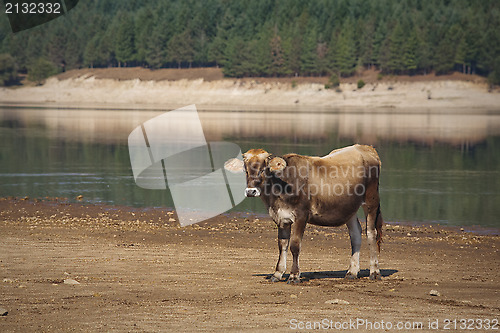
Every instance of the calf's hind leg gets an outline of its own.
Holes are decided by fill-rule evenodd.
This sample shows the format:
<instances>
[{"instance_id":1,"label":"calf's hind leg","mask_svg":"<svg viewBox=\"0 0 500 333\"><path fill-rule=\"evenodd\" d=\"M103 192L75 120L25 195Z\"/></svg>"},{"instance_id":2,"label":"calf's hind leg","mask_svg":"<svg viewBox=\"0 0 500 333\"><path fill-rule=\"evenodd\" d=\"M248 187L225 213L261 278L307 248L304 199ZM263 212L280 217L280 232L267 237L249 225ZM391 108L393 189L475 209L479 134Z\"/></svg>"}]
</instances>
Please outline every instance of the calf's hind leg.
<instances>
[{"instance_id":1,"label":"calf's hind leg","mask_svg":"<svg viewBox=\"0 0 500 333\"><path fill-rule=\"evenodd\" d=\"M380 209L380 204L378 191L378 187L369 192L367 190L367 198L365 206L363 207L365 211L367 222L367 236L370 254L370 279L375 280L380 280L381 276L378 259L378 254L380 250L380 244L382 240L382 229L383 221Z\"/></svg>"},{"instance_id":2,"label":"calf's hind leg","mask_svg":"<svg viewBox=\"0 0 500 333\"><path fill-rule=\"evenodd\" d=\"M301 243L305 229L306 224L305 220L301 220L297 219L297 220L292 226L292 234L290 244L290 248L293 258L293 262L289 278L287 283L301 283L300 277L299 258Z\"/></svg>"},{"instance_id":3,"label":"calf's hind leg","mask_svg":"<svg viewBox=\"0 0 500 333\"><path fill-rule=\"evenodd\" d=\"M351 247L352 251L349 268L346 274L345 278L350 279L356 279L360 270L359 259L361 244L362 235L361 228L358 218L357 218L356 214L348 220L347 225L351 242Z\"/></svg>"}]
</instances>

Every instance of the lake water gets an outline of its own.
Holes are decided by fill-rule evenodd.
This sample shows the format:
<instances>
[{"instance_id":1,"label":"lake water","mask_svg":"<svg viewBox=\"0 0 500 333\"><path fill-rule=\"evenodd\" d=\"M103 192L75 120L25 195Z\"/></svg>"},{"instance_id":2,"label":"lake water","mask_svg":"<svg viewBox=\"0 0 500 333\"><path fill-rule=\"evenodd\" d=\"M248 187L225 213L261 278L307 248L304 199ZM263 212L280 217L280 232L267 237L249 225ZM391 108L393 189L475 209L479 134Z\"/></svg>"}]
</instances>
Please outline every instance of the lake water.
<instances>
[{"instance_id":1,"label":"lake water","mask_svg":"<svg viewBox=\"0 0 500 333\"><path fill-rule=\"evenodd\" d=\"M275 154L293 152L309 155L324 155L336 148L357 143L370 144L377 148L382 161L381 186L382 212L386 221L394 222L436 223L465 226L500 227L500 109L469 112L463 110L373 110L316 112L308 110L252 112L240 111L229 112L201 111L199 115L207 141L226 141L238 144L243 151L257 147L263 148ZM107 110L24 108L0 107L0 196L61 197L73 199L81 194L86 202L147 207L173 207L169 191L141 189L135 184L130 164L127 140L129 133L143 122L167 111ZM265 213L261 200L247 197L235 210Z\"/></svg>"}]
</instances>

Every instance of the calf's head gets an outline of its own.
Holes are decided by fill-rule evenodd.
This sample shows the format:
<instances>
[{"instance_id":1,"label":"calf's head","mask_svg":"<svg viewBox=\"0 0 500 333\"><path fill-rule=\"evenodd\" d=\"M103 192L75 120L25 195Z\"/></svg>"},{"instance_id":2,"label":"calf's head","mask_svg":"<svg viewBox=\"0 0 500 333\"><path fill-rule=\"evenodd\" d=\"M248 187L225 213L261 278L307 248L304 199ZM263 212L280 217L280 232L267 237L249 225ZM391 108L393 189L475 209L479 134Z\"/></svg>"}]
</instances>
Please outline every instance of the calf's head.
<instances>
[{"instance_id":1,"label":"calf's head","mask_svg":"<svg viewBox=\"0 0 500 333\"><path fill-rule=\"evenodd\" d=\"M280 157L274 157L269 153L262 149L252 149L243 154L243 161L236 159L232 159L226 162L224 166L225 169L233 173L242 172L246 172L246 178L247 186L245 190L245 196L250 197L257 197L261 195L263 188L268 177L273 173L283 170L286 166L286 162Z\"/></svg>"}]
</instances>

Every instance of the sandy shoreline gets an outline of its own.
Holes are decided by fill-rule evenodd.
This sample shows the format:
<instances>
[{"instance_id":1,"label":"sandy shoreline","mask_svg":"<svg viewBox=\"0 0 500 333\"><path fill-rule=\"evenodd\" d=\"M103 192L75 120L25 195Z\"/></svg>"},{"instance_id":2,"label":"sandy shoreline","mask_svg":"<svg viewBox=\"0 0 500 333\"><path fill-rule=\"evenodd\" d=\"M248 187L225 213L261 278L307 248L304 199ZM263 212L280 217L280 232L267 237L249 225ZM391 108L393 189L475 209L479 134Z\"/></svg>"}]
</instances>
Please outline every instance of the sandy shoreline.
<instances>
[{"instance_id":1,"label":"sandy shoreline","mask_svg":"<svg viewBox=\"0 0 500 333\"><path fill-rule=\"evenodd\" d=\"M137 209L126 207L12 199L0 199L0 227L2 231L0 246L0 307L9 312L0 318L0 331L5 332L48 331L54 332L193 331L215 332L270 331L287 332L300 322L304 325L325 320L334 324L351 320L378 323L421 325L404 331L444 332L448 321L472 320L476 324L500 320L499 294L500 236L478 235L451 228L432 226L419 227L386 225L380 261L383 281L373 282L368 279L368 261L365 235L361 252L361 278L355 281L343 280L350 252L346 228L325 228L309 226L305 232L301 256L302 284L270 283L266 278L273 269L277 258L276 229L269 218L257 218L251 215L223 215L200 224L179 228L175 213L165 209ZM362 325L351 331L366 332L381 331ZM69 279L77 281L79 285L71 285ZM383 331L399 331L395 327Z\"/></svg>"},{"instance_id":2,"label":"sandy shoreline","mask_svg":"<svg viewBox=\"0 0 500 333\"><path fill-rule=\"evenodd\" d=\"M83 107L169 109L194 104L201 109L237 109L264 110L268 109L303 110L336 110L344 108L394 108L398 109L417 108L463 108L472 110L480 108L498 109L500 105L500 93L499 89L489 92L486 83L455 80L417 81L393 81L369 82L362 89L358 89L355 83L341 83L339 93L334 89L325 89L324 84L312 82L299 82L296 86L282 80L246 79L218 79L214 80L194 79L165 80L157 81L153 80L129 79L122 80L99 78L92 72L84 75L59 78L51 78L42 86L28 86L14 89L0 88L0 103L4 105L29 105L67 107Z\"/></svg>"}]
</instances>

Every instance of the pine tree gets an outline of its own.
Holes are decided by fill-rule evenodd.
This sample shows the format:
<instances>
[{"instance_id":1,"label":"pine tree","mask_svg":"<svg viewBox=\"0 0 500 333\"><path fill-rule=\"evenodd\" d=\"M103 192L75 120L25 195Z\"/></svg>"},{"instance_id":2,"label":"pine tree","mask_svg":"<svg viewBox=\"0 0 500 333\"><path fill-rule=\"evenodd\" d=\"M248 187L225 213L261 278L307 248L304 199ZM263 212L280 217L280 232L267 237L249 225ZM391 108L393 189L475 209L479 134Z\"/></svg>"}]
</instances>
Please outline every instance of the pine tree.
<instances>
[{"instance_id":1,"label":"pine tree","mask_svg":"<svg viewBox=\"0 0 500 333\"><path fill-rule=\"evenodd\" d=\"M427 36L428 35L427 30L423 29L419 30L415 27L418 42L417 57L418 62L417 67L419 72L425 74L429 73L432 69L432 48L428 39Z\"/></svg>"},{"instance_id":2,"label":"pine tree","mask_svg":"<svg viewBox=\"0 0 500 333\"><path fill-rule=\"evenodd\" d=\"M270 65L269 74L273 76L277 76L281 75L285 73L284 68L285 62L284 53L282 45L282 41L280 36L278 33L278 29L275 25L272 37L270 41L270 59L271 57Z\"/></svg>"},{"instance_id":3,"label":"pine tree","mask_svg":"<svg viewBox=\"0 0 500 333\"><path fill-rule=\"evenodd\" d=\"M466 42L465 37L461 37L460 40L456 49L455 58L454 60L455 64L459 66L459 70L463 73L466 73L466 66L467 60L466 62L467 50L467 46Z\"/></svg>"},{"instance_id":4,"label":"pine tree","mask_svg":"<svg viewBox=\"0 0 500 333\"><path fill-rule=\"evenodd\" d=\"M64 61L62 65L64 71L66 67L71 68L78 68L81 66L83 54L82 54L80 45L81 44L75 33L71 32L68 36L68 40L66 46L64 54Z\"/></svg>"},{"instance_id":5,"label":"pine tree","mask_svg":"<svg viewBox=\"0 0 500 333\"><path fill-rule=\"evenodd\" d=\"M298 32L298 28L295 24L285 33L285 37L283 39L283 52L285 63L285 73L288 74L298 75L301 70L301 62L300 60L303 36Z\"/></svg>"},{"instance_id":6,"label":"pine tree","mask_svg":"<svg viewBox=\"0 0 500 333\"><path fill-rule=\"evenodd\" d=\"M259 36L259 38L249 41L244 49L247 54L246 58L241 64L241 65L245 72L244 76L269 76L270 60L271 60L270 53L269 39Z\"/></svg>"},{"instance_id":7,"label":"pine tree","mask_svg":"<svg viewBox=\"0 0 500 333\"><path fill-rule=\"evenodd\" d=\"M499 34L500 28L500 8L494 8L489 12L483 25L482 34L479 44L479 51L477 55L477 66L479 74L487 75L495 81L494 77L498 77L499 73L498 74L500 59L500 38Z\"/></svg>"},{"instance_id":8,"label":"pine tree","mask_svg":"<svg viewBox=\"0 0 500 333\"><path fill-rule=\"evenodd\" d=\"M165 38L159 29L154 29L151 35L147 37L146 44L147 48L145 52L145 59L151 68L157 69L163 66L166 61L166 50L165 52L166 44Z\"/></svg>"},{"instance_id":9,"label":"pine tree","mask_svg":"<svg viewBox=\"0 0 500 333\"><path fill-rule=\"evenodd\" d=\"M268 76L272 75L271 71L272 63L272 54L271 45L270 41L272 37L271 33L272 29L269 25L264 25L260 30L255 39L250 42L248 46L250 62L247 67L251 68L250 69L251 76Z\"/></svg>"},{"instance_id":10,"label":"pine tree","mask_svg":"<svg viewBox=\"0 0 500 333\"><path fill-rule=\"evenodd\" d=\"M389 45L389 52L387 64L387 68L390 72L398 74L405 69L405 61L404 57L405 55L403 51L406 37L402 26L398 23L393 30L390 36Z\"/></svg>"},{"instance_id":11,"label":"pine tree","mask_svg":"<svg viewBox=\"0 0 500 333\"><path fill-rule=\"evenodd\" d=\"M9 54L5 53L0 55L0 86L3 86L11 84L15 82L17 77L17 67L14 58Z\"/></svg>"},{"instance_id":12,"label":"pine tree","mask_svg":"<svg viewBox=\"0 0 500 333\"><path fill-rule=\"evenodd\" d=\"M152 35L154 30L158 26L154 23L156 23L156 19L152 10L149 5L142 8L138 12L135 19L135 37L136 57L138 61L144 64L147 60L147 55L149 51L150 43L150 39Z\"/></svg>"},{"instance_id":13,"label":"pine tree","mask_svg":"<svg viewBox=\"0 0 500 333\"><path fill-rule=\"evenodd\" d=\"M316 33L314 29L310 29L305 37L304 36L304 41L302 45L302 50L300 60L300 67L302 75L313 75L318 73L316 47L317 43L316 38Z\"/></svg>"},{"instance_id":14,"label":"pine tree","mask_svg":"<svg viewBox=\"0 0 500 333\"><path fill-rule=\"evenodd\" d=\"M500 85L500 57L497 56L493 61L493 63L491 67L491 71L488 76L488 81L489 81L491 85Z\"/></svg>"},{"instance_id":15,"label":"pine tree","mask_svg":"<svg viewBox=\"0 0 500 333\"><path fill-rule=\"evenodd\" d=\"M46 56L42 53L45 48L45 42L44 37L40 31L40 29L36 29L33 33L29 34L29 37L26 49L26 54L28 61L28 65L32 64L38 61L41 56Z\"/></svg>"},{"instance_id":16,"label":"pine tree","mask_svg":"<svg viewBox=\"0 0 500 333\"><path fill-rule=\"evenodd\" d=\"M65 51L68 41L67 34L65 30L63 25L61 25L57 27L56 26L55 31L47 45L48 59L52 62L56 64L62 64L65 59Z\"/></svg>"},{"instance_id":17,"label":"pine tree","mask_svg":"<svg viewBox=\"0 0 500 333\"><path fill-rule=\"evenodd\" d=\"M288 28L288 32L283 45L286 63L287 71L296 75L300 74L304 66L304 60L311 56L311 54L307 55L302 54L309 48L304 45L306 42L305 40L307 35L311 33L308 29L309 24L313 25L313 22L309 23L310 17L308 10L304 9L300 14L296 21L292 23ZM309 41L310 45L309 47L313 47L310 39Z\"/></svg>"},{"instance_id":18,"label":"pine tree","mask_svg":"<svg viewBox=\"0 0 500 333\"><path fill-rule=\"evenodd\" d=\"M197 30L197 32L194 39L194 44L193 46L194 50L194 54L193 58L195 63L199 65L206 65L208 62L208 48L209 44L208 37L205 31L205 30L200 29L202 30Z\"/></svg>"},{"instance_id":19,"label":"pine tree","mask_svg":"<svg viewBox=\"0 0 500 333\"><path fill-rule=\"evenodd\" d=\"M221 65L227 61L226 55L226 51L228 46L228 41L230 38L230 33L234 26L234 16L227 9L222 19L221 18L221 22L216 24L215 31L215 36L212 40L208 47L207 54L209 62L213 62L217 66Z\"/></svg>"},{"instance_id":20,"label":"pine tree","mask_svg":"<svg viewBox=\"0 0 500 333\"><path fill-rule=\"evenodd\" d=\"M116 61L114 49L113 36L110 32L111 31L106 31L100 39L99 42L98 52L99 54L102 58L104 62L102 65L108 66L115 66L117 65L117 61Z\"/></svg>"},{"instance_id":21,"label":"pine tree","mask_svg":"<svg viewBox=\"0 0 500 333\"><path fill-rule=\"evenodd\" d=\"M374 65L375 61L374 52L375 24L375 20L371 19L363 24L361 18L358 22L358 26L363 26L359 47L360 60L362 65L370 69Z\"/></svg>"},{"instance_id":22,"label":"pine tree","mask_svg":"<svg viewBox=\"0 0 500 333\"><path fill-rule=\"evenodd\" d=\"M320 75L325 75L328 71L328 56L327 58L328 52L328 46L326 42L322 41L317 43L316 48L317 69L317 73Z\"/></svg>"},{"instance_id":23,"label":"pine tree","mask_svg":"<svg viewBox=\"0 0 500 333\"><path fill-rule=\"evenodd\" d=\"M419 60L418 57L418 50L419 46L418 42L418 38L415 30L412 31L404 43L403 48L403 60L404 70L408 72L411 75L415 73L418 67Z\"/></svg>"},{"instance_id":24,"label":"pine tree","mask_svg":"<svg viewBox=\"0 0 500 333\"><path fill-rule=\"evenodd\" d=\"M8 34L2 42L1 45L1 53L15 54L15 60L18 70L25 70L27 66L28 58L26 52L26 47L28 40L28 34Z\"/></svg>"},{"instance_id":25,"label":"pine tree","mask_svg":"<svg viewBox=\"0 0 500 333\"><path fill-rule=\"evenodd\" d=\"M179 34L174 35L167 43L167 49L168 59L173 62L177 63L179 69L181 66L182 62L188 62L190 67L194 57L194 50L190 32L187 30Z\"/></svg>"},{"instance_id":26,"label":"pine tree","mask_svg":"<svg viewBox=\"0 0 500 333\"><path fill-rule=\"evenodd\" d=\"M101 57L100 59L99 51L100 37L99 35L95 35L87 44L84 53L84 61L85 65L90 66L90 68L94 68L94 66L98 65L104 61Z\"/></svg>"},{"instance_id":27,"label":"pine tree","mask_svg":"<svg viewBox=\"0 0 500 333\"><path fill-rule=\"evenodd\" d=\"M122 62L125 66L136 59L135 38L135 29L134 22L132 18L129 14L124 14L121 21L117 32L115 46L115 50L116 58L120 66Z\"/></svg>"},{"instance_id":28,"label":"pine tree","mask_svg":"<svg viewBox=\"0 0 500 333\"><path fill-rule=\"evenodd\" d=\"M224 63L226 59L224 50L226 50L227 46L227 40L223 35L222 33L216 36L210 44L208 48L207 60L214 63L217 67Z\"/></svg>"},{"instance_id":29,"label":"pine tree","mask_svg":"<svg viewBox=\"0 0 500 333\"><path fill-rule=\"evenodd\" d=\"M386 40L388 40L387 35L387 27L385 22L379 22L376 27L373 43L373 48L372 63L380 67L380 69L385 69L385 63L383 66L385 55L389 52L386 48Z\"/></svg>"},{"instance_id":30,"label":"pine tree","mask_svg":"<svg viewBox=\"0 0 500 333\"><path fill-rule=\"evenodd\" d=\"M223 64L223 73L228 76L233 77L242 77L249 73L249 65L251 57L249 47L249 43L238 37L235 37L228 40L226 49L224 55L225 60Z\"/></svg>"},{"instance_id":31,"label":"pine tree","mask_svg":"<svg viewBox=\"0 0 500 333\"><path fill-rule=\"evenodd\" d=\"M357 63L357 59L355 53L355 43L353 35L353 26L351 21L346 21L337 39L337 43L336 48L334 62L335 60L335 67L338 71L341 76L349 76L353 74L355 70Z\"/></svg>"},{"instance_id":32,"label":"pine tree","mask_svg":"<svg viewBox=\"0 0 500 333\"><path fill-rule=\"evenodd\" d=\"M55 65L51 62L44 58L39 58L31 64L28 69L28 79L32 81L37 83L38 85L42 84L43 80L57 73L57 69Z\"/></svg>"},{"instance_id":33,"label":"pine tree","mask_svg":"<svg viewBox=\"0 0 500 333\"><path fill-rule=\"evenodd\" d=\"M446 74L452 71L455 64L455 55L460 36L460 29L458 25L454 25L447 31L442 39L439 43L437 47L435 58L435 66L436 74Z\"/></svg>"}]
</instances>

